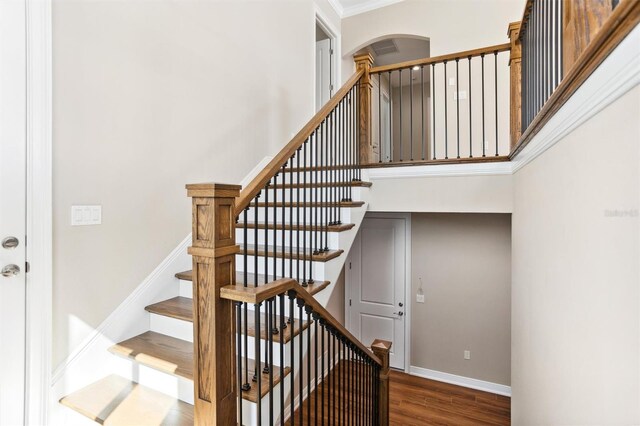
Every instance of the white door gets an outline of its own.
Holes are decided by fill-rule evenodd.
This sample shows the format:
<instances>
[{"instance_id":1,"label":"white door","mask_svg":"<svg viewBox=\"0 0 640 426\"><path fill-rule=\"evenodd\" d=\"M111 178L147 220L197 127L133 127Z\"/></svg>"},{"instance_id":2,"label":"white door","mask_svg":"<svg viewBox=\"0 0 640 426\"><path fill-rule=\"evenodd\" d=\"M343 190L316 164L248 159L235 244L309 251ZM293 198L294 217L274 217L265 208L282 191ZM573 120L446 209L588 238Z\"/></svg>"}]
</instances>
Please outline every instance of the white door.
<instances>
[{"instance_id":1,"label":"white door","mask_svg":"<svg viewBox=\"0 0 640 426\"><path fill-rule=\"evenodd\" d=\"M0 425L23 425L24 411L25 339L25 281L26 177L26 89L25 2L21 0L0 0L0 243L0 335Z\"/></svg>"},{"instance_id":2,"label":"white door","mask_svg":"<svg viewBox=\"0 0 640 426\"><path fill-rule=\"evenodd\" d=\"M349 314L348 328L364 345L369 345L376 338L391 341L390 365L394 368L404 369L405 329L406 318L405 313L405 234L406 220L397 218L365 218L350 252L348 261L350 266L349 275L349 303L347 307Z\"/></svg>"},{"instance_id":3,"label":"white door","mask_svg":"<svg viewBox=\"0 0 640 426\"><path fill-rule=\"evenodd\" d=\"M316 111L320 110L329 100L332 94L332 56L331 39L325 39L316 42Z\"/></svg>"}]
</instances>

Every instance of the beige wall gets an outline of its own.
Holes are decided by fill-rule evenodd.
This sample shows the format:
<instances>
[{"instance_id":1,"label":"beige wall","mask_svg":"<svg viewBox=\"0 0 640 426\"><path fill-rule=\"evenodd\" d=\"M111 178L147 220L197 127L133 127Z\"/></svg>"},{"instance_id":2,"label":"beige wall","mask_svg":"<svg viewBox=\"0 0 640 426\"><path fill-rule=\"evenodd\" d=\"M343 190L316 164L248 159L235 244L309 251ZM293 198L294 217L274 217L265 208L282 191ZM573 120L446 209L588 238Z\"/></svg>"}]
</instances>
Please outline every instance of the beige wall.
<instances>
[{"instance_id":1,"label":"beige wall","mask_svg":"<svg viewBox=\"0 0 640 426\"><path fill-rule=\"evenodd\" d=\"M509 214L435 214L413 213L411 217L411 229L412 293L407 296L411 298L411 366L419 367L506 385L510 385L511 251L511 218ZM425 304L416 303L415 298L420 285L419 278L422 278ZM464 350L471 350L471 360L464 360Z\"/></svg>"},{"instance_id":2,"label":"beige wall","mask_svg":"<svg viewBox=\"0 0 640 426\"><path fill-rule=\"evenodd\" d=\"M315 30L313 1L220 1L198 2L150 1L85 1L53 0L54 249L54 368L117 307L190 231L190 205L183 186L188 182L211 181L237 183L266 155L274 155L313 114ZM70 227L70 206L74 204L100 204L103 208L103 224L99 226ZM318 6L339 29L340 22L324 0Z\"/></svg>"},{"instance_id":3,"label":"beige wall","mask_svg":"<svg viewBox=\"0 0 640 426\"><path fill-rule=\"evenodd\" d=\"M512 421L520 425L588 425L640 424L640 282L639 259L640 137L640 87L635 88L582 125L514 176L512 324Z\"/></svg>"},{"instance_id":4,"label":"beige wall","mask_svg":"<svg viewBox=\"0 0 640 426\"><path fill-rule=\"evenodd\" d=\"M388 6L343 19L342 26L343 78L348 78L354 70L352 56L356 51L379 38L391 35L416 35L429 38L430 42L431 55L435 56L470 49L507 42L507 29L509 22L520 21L526 0L406 0Z\"/></svg>"}]
</instances>

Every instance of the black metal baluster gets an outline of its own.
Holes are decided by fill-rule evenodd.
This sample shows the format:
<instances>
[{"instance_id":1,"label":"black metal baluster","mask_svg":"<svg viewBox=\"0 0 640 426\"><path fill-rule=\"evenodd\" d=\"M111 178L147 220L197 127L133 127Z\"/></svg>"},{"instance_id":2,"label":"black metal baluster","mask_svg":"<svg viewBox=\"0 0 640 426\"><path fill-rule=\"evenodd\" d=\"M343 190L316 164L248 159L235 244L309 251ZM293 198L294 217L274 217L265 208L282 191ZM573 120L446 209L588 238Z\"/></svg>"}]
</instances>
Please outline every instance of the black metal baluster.
<instances>
[{"instance_id":1,"label":"black metal baluster","mask_svg":"<svg viewBox=\"0 0 640 426\"><path fill-rule=\"evenodd\" d=\"M321 365L322 387L320 395L321 399L320 404L322 424L326 423L325 422L325 395L326 391L325 360L325 339L326 341L325 332L325 323L323 319L321 319Z\"/></svg>"},{"instance_id":2,"label":"black metal baluster","mask_svg":"<svg viewBox=\"0 0 640 426\"><path fill-rule=\"evenodd\" d=\"M338 403L337 407L338 409L337 416L338 420L338 424L342 424L342 416L343 410L342 406L344 397L343 398L342 385L342 377L341 352L341 343L340 336L338 335L336 336L337 348L337 363L336 365L338 377L337 384L337 399Z\"/></svg>"},{"instance_id":3,"label":"black metal baluster","mask_svg":"<svg viewBox=\"0 0 640 426\"><path fill-rule=\"evenodd\" d=\"M319 149L321 130L321 126L319 126L314 133L314 141L315 153L313 165L314 166L312 174L315 186L313 190L314 194L313 213L314 241L314 246L313 255L319 255L320 244L318 240L319 236L319 221L320 207L318 195L320 183L318 179L319 157Z\"/></svg>"},{"instance_id":4,"label":"black metal baluster","mask_svg":"<svg viewBox=\"0 0 640 426\"><path fill-rule=\"evenodd\" d=\"M402 84L402 68L399 71L399 96L400 100L399 111L399 137L400 141L399 148L400 146L399 157L399 161L402 162L403 160L403 131L402 108L402 99L403 95Z\"/></svg>"},{"instance_id":5,"label":"black metal baluster","mask_svg":"<svg viewBox=\"0 0 640 426\"><path fill-rule=\"evenodd\" d=\"M337 409L336 398L337 394L336 383L337 379L336 378L337 374L336 369L336 363L337 359L336 354L336 340L335 329L332 329L331 340L332 338L332 366L331 364L332 370L332 377L331 381L332 385L332 423L336 425Z\"/></svg>"},{"instance_id":6,"label":"black metal baluster","mask_svg":"<svg viewBox=\"0 0 640 426\"><path fill-rule=\"evenodd\" d=\"M303 373L304 366L303 361L303 318L303 311L304 301L298 298L297 300L298 312L299 324L298 331L299 355L299 413L300 425L303 425L304 405L304 399L303 390L304 386Z\"/></svg>"},{"instance_id":7,"label":"black metal baluster","mask_svg":"<svg viewBox=\"0 0 640 426\"><path fill-rule=\"evenodd\" d=\"M432 159L435 160L436 158L436 103L435 80L436 75L435 72L435 62L432 66L431 80L432 86L431 96L432 100L432 110L433 108L432 115L433 116L432 123L433 131L432 152Z\"/></svg>"},{"instance_id":8,"label":"black metal baluster","mask_svg":"<svg viewBox=\"0 0 640 426\"><path fill-rule=\"evenodd\" d=\"M561 26L563 19L563 11L564 7L562 1L558 0L558 28L559 26L558 35L558 59L557 61L559 70L558 75L558 85L562 81L563 77L563 51L561 47L563 46L563 31Z\"/></svg>"},{"instance_id":9,"label":"black metal baluster","mask_svg":"<svg viewBox=\"0 0 640 426\"><path fill-rule=\"evenodd\" d=\"M392 121L393 115L391 106L393 97L391 84L392 72L389 70L388 75L389 109L389 148L388 155L389 153L389 162L393 162L393 142L392 125ZM359 118L359 115L356 116Z\"/></svg>"},{"instance_id":10,"label":"black metal baluster","mask_svg":"<svg viewBox=\"0 0 640 426\"><path fill-rule=\"evenodd\" d=\"M318 363L318 343L319 321L319 317L314 311L313 315L314 325L315 330L314 331L314 386L315 390L314 407L314 411L315 425L318 426L318 408L319 396L318 394L320 390L319 384Z\"/></svg>"},{"instance_id":11,"label":"black metal baluster","mask_svg":"<svg viewBox=\"0 0 640 426\"><path fill-rule=\"evenodd\" d=\"M260 317L260 311L261 303L257 303L259 304L254 304L255 326L256 334L254 338L255 344L255 353L256 361L255 374L257 385L257 393L258 397L257 402L257 417L258 425L262 424L261 423L262 415L262 401L260 397L262 394L262 375L260 370L261 362L261 358Z\"/></svg>"},{"instance_id":12,"label":"black metal baluster","mask_svg":"<svg viewBox=\"0 0 640 426\"><path fill-rule=\"evenodd\" d=\"M424 69L424 65L420 65L421 79L421 85L420 83L421 89L421 158L424 162L425 158L425 151L426 143L425 134L424 115L425 117L424 108Z\"/></svg>"},{"instance_id":13,"label":"black metal baluster","mask_svg":"<svg viewBox=\"0 0 640 426\"><path fill-rule=\"evenodd\" d=\"M457 129L456 133L457 139L457 158L460 158L460 127L459 122L460 114L459 110L460 102L459 79L459 58L455 58L456 66L456 94L457 92L456 100L457 98L456 107L456 125Z\"/></svg>"},{"instance_id":14,"label":"black metal baluster","mask_svg":"<svg viewBox=\"0 0 640 426\"><path fill-rule=\"evenodd\" d=\"M301 149L300 146L297 150L296 163L297 173L296 184L296 248L296 279L299 283L301 282L300 277L300 224L300 164ZM303 188L303 194L305 191Z\"/></svg>"},{"instance_id":15,"label":"black metal baluster","mask_svg":"<svg viewBox=\"0 0 640 426\"><path fill-rule=\"evenodd\" d=\"M410 161L413 161L414 157L413 156L413 68L409 68L410 90L410 118L409 122L410 126Z\"/></svg>"},{"instance_id":16,"label":"black metal baluster","mask_svg":"<svg viewBox=\"0 0 640 426\"><path fill-rule=\"evenodd\" d=\"M268 284L269 268L269 261L268 257L269 253L269 219L268 215L269 209L268 210L269 195L268 197L269 191L270 180L265 187L265 206L264 211L265 217L264 236L265 240L264 243L264 284ZM256 222L255 226L258 227L258 223ZM274 257L275 259L275 252ZM275 217L274 220L275 223Z\"/></svg>"},{"instance_id":17,"label":"black metal baluster","mask_svg":"<svg viewBox=\"0 0 640 426\"><path fill-rule=\"evenodd\" d=\"M498 136L498 130L499 132L498 123L498 81L497 74L498 76L497 59L498 54L497 50L494 54L494 67L495 101L495 138L496 136L495 145L495 156L499 155L498 150L499 152L498 143L499 143Z\"/></svg>"},{"instance_id":18,"label":"black metal baluster","mask_svg":"<svg viewBox=\"0 0 640 426\"><path fill-rule=\"evenodd\" d=\"M486 143L485 126L485 88L484 65L484 52L481 56L481 68L482 90L482 156L485 157L486 155L485 148Z\"/></svg>"},{"instance_id":19,"label":"black metal baluster","mask_svg":"<svg viewBox=\"0 0 640 426\"><path fill-rule=\"evenodd\" d=\"M242 371L242 307L242 302L235 302L236 310L236 315L237 357L237 364L236 368L237 372L237 385L239 390L238 393L238 412L237 417L240 425L244 424L243 423L242 408L242 390L243 388Z\"/></svg>"},{"instance_id":20,"label":"black metal baluster","mask_svg":"<svg viewBox=\"0 0 640 426\"><path fill-rule=\"evenodd\" d=\"M295 400L294 396L295 382L295 346L294 341L295 321L293 317L294 315L294 305L295 291L289 289L288 293L289 301L290 332L290 369L291 367L290 376L290 420L292 426L295 424Z\"/></svg>"},{"instance_id":21,"label":"black metal baluster","mask_svg":"<svg viewBox=\"0 0 640 426\"><path fill-rule=\"evenodd\" d=\"M273 326L272 328L273 320L273 299L267 300L267 320L268 328L267 326L268 344L268 357L269 391L269 425L274 425L274 408L273 395L274 391L273 362Z\"/></svg>"},{"instance_id":22,"label":"black metal baluster","mask_svg":"<svg viewBox=\"0 0 640 426\"><path fill-rule=\"evenodd\" d=\"M381 94L382 90L381 79L381 73L379 73L378 76L378 132L378 141L379 159L379 163L383 162L382 161L382 151L381 147L382 143L381 134L381 124L382 120L381 111Z\"/></svg>"},{"instance_id":23,"label":"black metal baluster","mask_svg":"<svg viewBox=\"0 0 640 426\"><path fill-rule=\"evenodd\" d=\"M468 90L469 96L468 94L469 114L469 149L470 147L469 156L471 158L473 158L472 137L472 99L471 94L472 96L471 81L471 61L472 57L468 55Z\"/></svg>"},{"instance_id":24,"label":"black metal baluster","mask_svg":"<svg viewBox=\"0 0 640 426\"><path fill-rule=\"evenodd\" d=\"M254 199L254 207L253 205L254 213L254 287L258 287L258 269L259 247L259 241L258 218L259 220L258 213L258 201L260 197L261 193L260 191Z\"/></svg>"},{"instance_id":25,"label":"black metal baluster","mask_svg":"<svg viewBox=\"0 0 640 426\"><path fill-rule=\"evenodd\" d=\"M241 390L245 391L249 390L251 386L249 382L248 361L248 307L247 303L243 303L244 319L244 326L243 330L244 338L244 350L245 372L244 377L246 382L242 384ZM244 227L243 228L243 243L244 249L243 253L244 269L244 287L248 287L248 225L247 227L248 219L248 212L249 208L248 207L243 210Z\"/></svg>"},{"instance_id":26,"label":"black metal baluster","mask_svg":"<svg viewBox=\"0 0 640 426\"><path fill-rule=\"evenodd\" d=\"M284 293L279 295L280 303L280 313L279 317L280 323L280 329L282 333L279 338L280 352L280 412L281 426L284 426L284 406L285 402L284 385L285 381L284 374L284 345L285 335L284 335L286 326L285 321L285 297Z\"/></svg>"},{"instance_id":27,"label":"black metal baluster","mask_svg":"<svg viewBox=\"0 0 640 426\"><path fill-rule=\"evenodd\" d=\"M321 251L324 252L328 251L328 243L327 224L330 220L329 199L328 189L329 169L329 137L330 127L329 122L330 114L323 123L324 125L323 140L323 163L321 177L322 175L321 190L321 197L324 204L323 213L320 224L324 240L324 244L321 244Z\"/></svg>"},{"instance_id":28,"label":"black metal baluster","mask_svg":"<svg viewBox=\"0 0 640 426\"><path fill-rule=\"evenodd\" d=\"M288 248L289 252L288 254L289 266L289 277L293 279L294 278L293 269L293 231L294 227L293 222L293 208L294 202L293 198L294 186L294 174L293 172L294 160L296 156L295 152L291 158L290 181L288 188L289 192L289 224L290 222L289 231L289 244ZM287 256L286 252L287 248L286 249L283 242L283 257Z\"/></svg>"},{"instance_id":29,"label":"black metal baluster","mask_svg":"<svg viewBox=\"0 0 640 426\"><path fill-rule=\"evenodd\" d=\"M312 310L310 306L306 304L305 311L307 315L307 320L308 324L307 329L307 425L310 426L311 424L311 362L312 358L311 353L311 326L312 320L311 316ZM302 340L302 332L300 337Z\"/></svg>"},{"instance_id":30,"label":"black metal baluster","mask_svg":"<svg viewBox=\"0 0 640 426\"><path fill-rule=\"evenodd\" d=\"M327 386L327 406L328 424L333 424L332 419L332 392L331 392L333 384L332 374L333 372L332 362L333 358L332 345L332 332L331 327L327 325L327 338L328 360L328 367L327 378L329 382Z\"/></svg>"},{"instance_id":31,"label":"black metal baluster","mask_svg":"<svg viewBox=\"0 0 640 426\"><path fill-rule=\"evenodd\" d=\"M444 106L444 121L445 139L444 137L445 143L445 159L448 159L448 109L447 102L448 98L447 87L447 61L443 61L444 69L444 101L445 99Z\"/></svg>"},{"instance_id":32,"label":"black metal baluster","mask_svg":"<svg viewBox=\"0 0 640 426\"><path fill-rule=\"evenodd\" d=\"M302 206L303 220L302 218L303 236L303 259L302 263L303 267L303 272L302 276L303 280L301 284L304 288L308 286L307 268L306 266L307 260L307 220L306 213L307 207L306 196L308 191L311 192L311 189L307 188L307 140L303 144L303 189L302 193L303 195Z\"/></svg>"},{"instance_id":33,"label":"black metal baluster","mask_svg":"<svg viewBox=\"0 0 640 426\"><path fill-rule=\"evenodd\" d=\"M285 163L282 167L281 209L281 219L283 224L286 223L286 197L285 193L286 189L286 178L287 174L285 170L288 163ZM286 276L286 257L284 254L286 243L286 227L282 225L281 234L281 276L284 277ZM291 175L289 175L290 179L291 181Z\"/></svg>"},{"instance_id":34,"label":"black metal baluster","mask_svg":"<svg viewBox=\"0 0 640 426\"><path fill-rule=\"evenodd\" d=\"M274 189L273 198L273 210L272 208L273 216L273 281L277 280L277 264L278 260L277 255L277 201L277 184L279 173L274 174L274 182L273 191ZM284 218L280 221L282 222L284 228ZM269 207L267 202L266 206Z\"/></svg>"}]
</instances>

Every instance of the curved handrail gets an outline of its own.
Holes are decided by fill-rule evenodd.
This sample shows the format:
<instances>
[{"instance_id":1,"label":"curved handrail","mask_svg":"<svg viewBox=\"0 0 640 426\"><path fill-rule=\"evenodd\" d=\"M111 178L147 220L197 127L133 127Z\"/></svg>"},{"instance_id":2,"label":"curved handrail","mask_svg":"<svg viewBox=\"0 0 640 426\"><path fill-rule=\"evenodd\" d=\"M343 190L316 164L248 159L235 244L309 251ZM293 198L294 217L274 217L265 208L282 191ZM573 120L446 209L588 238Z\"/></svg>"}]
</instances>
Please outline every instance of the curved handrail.
<instances>
[{"instance_id":1,"label":"curved handrail","mask_svg":"<svg viewBox=\"0 0 640 426\"><path fill-rule=\"evenodd\" d=\"M297 298L304 300L305 304L310 306L315 313L316 313L332 327L360 349L365 352L370 359L380 366L383 365L381 360L367 347L354 336L334 317L306 290L294 279L284 278L256 287L245 287L241 285L231 285L220 288L220 298L238 302L243 302L251 304L257 304L291 290L295 292Z\"/></svg>"},{"instance_id":2,"label":"curved handrail","mask_svg":"<svg viewBox=\"0 0 640 426\"><path fill-rule=\"evenodd\" d=\"M255 197L267 184L270 180L295 153L311 135L317 127L321 125L322 123L356 84L364 74L364 70L360 69L353 74L353 75L336 93L311 119L250 183L241 191L240 196L236 199L235 212L238 214L247 207Z\"/></svg>"}]
</instances>

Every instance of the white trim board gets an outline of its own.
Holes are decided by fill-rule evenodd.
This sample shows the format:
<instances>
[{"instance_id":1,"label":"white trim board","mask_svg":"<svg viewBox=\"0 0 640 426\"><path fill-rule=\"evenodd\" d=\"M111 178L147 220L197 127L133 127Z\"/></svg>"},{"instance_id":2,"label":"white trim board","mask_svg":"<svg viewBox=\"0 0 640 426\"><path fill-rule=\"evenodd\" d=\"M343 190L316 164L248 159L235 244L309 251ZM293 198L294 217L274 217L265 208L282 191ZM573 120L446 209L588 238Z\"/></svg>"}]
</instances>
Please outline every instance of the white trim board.
<instances>
[{"instance_id":1,"label":"white trim board","mask_svg":"<svg viewBox=\"0 0 640 426\"><path fill-rule=\"evenodd\" d=\"M395 179L413 177L433 177L456 176L498 175L512 175L512 162L504 161L506 162L477 163L449 164L414 166L385 167L369 169L369 179Z\"/></svg>"},{"instance_id":2,"label":"white trim board","mask_svg":"<svg viewBox=\"0 0 640 426\"><path fill-rule=\"evenodd\" d=\"M50 396L52 324L52 254L53 250L52 199L52 59L51 0L25 0L26 22L26 79L27 101L26 119L27 165L27 215L26 220L29 243L26 247L26 256L31 268L26 277L26 322L25 419L25 425L48 425Z\"/></svg>"},{"instance_id":3,"label":"white trim board","mask_svg":"<svg viewBox=\"0 0 640 426\"><path fill-rule=\"evenodd\" d=\"M511 397L511 387L509 386L471 378L419 367L411 366L410 369L409 374L416 376L464 387L488 392L500 395Z\"/></svg>"}]
</instances>

